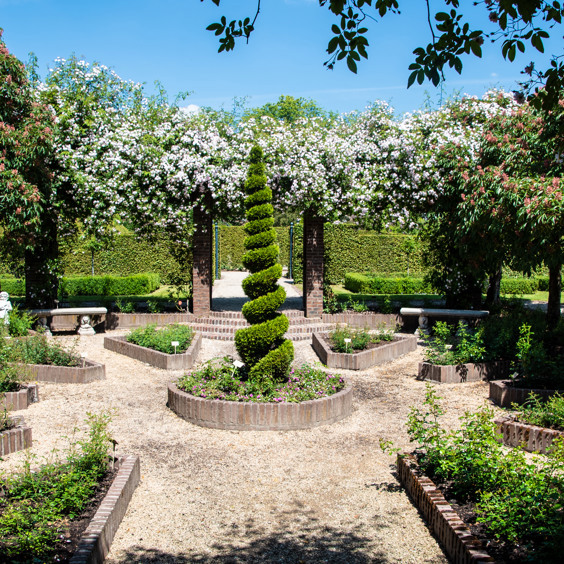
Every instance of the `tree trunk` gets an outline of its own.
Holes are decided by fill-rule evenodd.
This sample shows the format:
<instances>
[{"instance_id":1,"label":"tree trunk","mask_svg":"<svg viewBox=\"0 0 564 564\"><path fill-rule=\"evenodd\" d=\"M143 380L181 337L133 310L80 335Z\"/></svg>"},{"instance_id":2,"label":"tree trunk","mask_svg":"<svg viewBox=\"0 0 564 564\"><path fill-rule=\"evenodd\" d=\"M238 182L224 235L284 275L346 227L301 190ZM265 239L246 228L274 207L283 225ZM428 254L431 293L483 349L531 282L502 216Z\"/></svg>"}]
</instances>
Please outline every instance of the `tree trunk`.
<instances>
[{"instance_id":1,"label":"tree trunk","mask_svg":"<svg viewBox=\"0 0 564 564\"><path fill-rule=\"evenodd\" d=\"M25 275L26 307L34 309L54 308L58 293L58 271L57 264L58 254L57 227L55 218L43 219L42 226L42 234L36 240L33 249L25 251Z\"/></svg>"},{"instance_id":2,"label":"tree trunk","mask_svg":"<svg viewBox=\"0 0 564 564\"><path fill-rule=\"evenodd\" d=\"M557 265L549 266L549 294L548 299L547 314L546 318L547 322L547 328L551 330L555 329L560 319L561 297L561 272L562 264L560 261Z\"/></svg>"},{"instance_id":3,"label":"tree trunk","mask_svg":"<svg viewBox=\"0 0 564 564\"><path fill-rule=\"evenodd\" d=\"M500 291L502 275L502 269L501 264L496 271L489 276L489 284L486 297L486 306L491 309L491 308L495 308L500 306L501 302L500 297Z\"/></svg>"}]
</instances>

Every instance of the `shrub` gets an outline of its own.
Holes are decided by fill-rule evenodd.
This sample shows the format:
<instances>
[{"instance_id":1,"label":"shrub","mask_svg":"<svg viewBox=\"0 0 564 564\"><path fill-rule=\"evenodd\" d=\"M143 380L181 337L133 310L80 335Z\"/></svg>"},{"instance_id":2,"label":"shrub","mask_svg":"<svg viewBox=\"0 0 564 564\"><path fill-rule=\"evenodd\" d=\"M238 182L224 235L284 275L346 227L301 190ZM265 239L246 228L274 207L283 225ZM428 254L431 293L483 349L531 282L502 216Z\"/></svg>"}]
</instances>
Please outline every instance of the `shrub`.
<instances>
[{"instance_id":1,"label":"shrub","mask_svg":"<svg viewBox=\"0 0 564 564\"><path fill-rule=\"evenodd\" d=\"M516 295L531 294L537 291L538 287L538 280L534 278L502 278L500 286L500 294L509 294Z\"/></svg>"},{"instance_id":2,"label":"shrub","mask_svg":"<svg viewBox=\"0 0 564 564\"><path fill-rule=\"evenodd\" d=\"M105 296L134 295L141 295L148 294L154 291L159 287L160 283L159 275L152 273L143 273L124 277L110 276L90 276L67 278L62 279L61 290L63 295L72 296L98 295Z\"/></svg>"},{"instance_id":3,"label":"shrub","mask_svg":"<svg viewBox=\"0 0 564 564\"><path fill-rule=\"evenodd\" d=\"M432 385L428 384L423 408L411 408L408 420L408 432L410 439L416 443L416 451L422 470L433 478L449 484L452 495L462 501L470 500L476 503L479 522L484 523L491 534L500 539L521 544L527 554L526 561L551 562L561 562L561 553L557 548L564 537L564 514L561 509L564 502L564 476L561 471L564 460L564 441L556 440L549 456L526 455L521 449L506 449L499 440L491 409L483 408L473 413L466 413L462 418L461 428L455 431L447 431L441 427L439 421L444 412Z\"/></svg>"},{"instance_id":4,"label":"shrub","mask_svg":"<svg viewBox=\"0 0 564 564\"><path fill-rule=\"evenodd\" d=\"M266 186L266 178L262 149L256 145L251 151L249 172L245 185L246 198L245 202L247 221L244 227L248 236L245 240L246 253L243 257L243 263L250 273L243 283L243 288L250 301L243 306L243 315L252 327L238 330L235 336L236 349L249 370L248 377L255 386L262 386L265 390L273 387L276 382L286 377L293 359L293 343L283 337L289 326L288 318L276 311L284 302L286 295L284 289L279 287L277 282L281 275L282 267L277 261L279 250L276 240L276 233L272 226L273 222L272 193Z\"/></svg>"},{"instance_id":5,"label":"shrub","mask_svg":"<svg viewBox=\"0 0 564 564\"><path fill-rule=\"evenodd\" d=\"M19 309L18 305L15 305L9 315L9 320L8 331L10 336L15 337L25 336L28 335L29 331L33 326L36 320L35 316L24 310Z\"/></svg>"},{"instance_id":6,"label":"shrub","mask_svg":"<svg viewBox=\"0 0 564 564\"><path fill-rule=\"evenodd\" d=\"M424 353L425 361L437 365L453 365L464 364L470 362L478 362L484 360L486 351L483 342L483 332L481 329L473 330L468 327L464 322L460 321L456 333L453 333L453 329L445 322L437 322L433 328L432 335L424 337L426 348Z\"/></svg>"},{"instance_id":7,"label":"shrub","mask_svg":"<svg viewBox=\"0 0 564 564\"><path fill-rule=\"evenodd\" d=\"M176 340L179 344L176 348L176 353L182 353L186 351L190 345L193 339L193 332L192 328L186 325L173 324L158 330L155 323L135 329L126 337L127 341L138 345L168 354L175 354L175 347L170 344Z\"/></svg>"},{"instance_id":8,"label":"shrub","mask_svg":"<svg viewBox=\"0 0 564 564\"><path fill-rule=\"evenodd\" d=\"M80 357L76 354L75 349L77 342L68 350L65 349L60 345L54 342L48 341L45 335L36 335L23 339L13 339L4 348L6 352L6 358L13 362L19 362L27 364L37 364L61 366L80 366L81 362Z\"/></svg>"},{"instance_id":9,"label":"shrub","mask_svg":"<svg viewBox=\"0 0 564 564\"><path fill-rule=\"evenodd\" d=\"M521 405L512 404L512 408L517 411L516 417L521 422L542 427L564 430L564 397L558 393L552 396L544 403L537 394L531 393L528 398L525 404Z\"/></svg>"},{"instance_id":10,"label":"shrub","mask_svg":"<svg viewBox=\"0 0 564 564\"><path fill-rule=\"evenodd\" d=\"M25 284L24 280L20 279L6 278L0 278L0 288L11 296L25 296Z\"/></svg>"},{"instance_id":11,"label":"shrub","mask_svg":"<svg viewBox=\"0 0 564 564\"><path fill-rule=\"evenodd\" d=\"M376 294L388 294L405 295L427 293L431 291L430 285L421 278L407 277L394 277L365 275L357 273L347 273L345 276L345 288L350 291L355 293Z\"/></svg>"}]
</instances>

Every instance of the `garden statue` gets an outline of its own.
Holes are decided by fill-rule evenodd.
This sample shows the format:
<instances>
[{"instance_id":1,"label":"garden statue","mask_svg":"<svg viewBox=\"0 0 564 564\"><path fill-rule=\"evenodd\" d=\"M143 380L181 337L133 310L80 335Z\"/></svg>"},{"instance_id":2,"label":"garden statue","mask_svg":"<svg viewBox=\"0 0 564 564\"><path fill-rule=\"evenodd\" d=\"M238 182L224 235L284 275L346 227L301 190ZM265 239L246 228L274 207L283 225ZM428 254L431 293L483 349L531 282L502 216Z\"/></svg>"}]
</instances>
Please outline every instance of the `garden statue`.
<instances>
[{"instance_id":1,"label":"garden statue","mask_svg":"<svg viewBox=\"0 0 564 564\"><path fill-rule=\"evenodd\" d=\"M0 320L5 320L2 322L6 325L10 324L9 323L9 312L12 311L12 307L11 303L9 299L9 294L3 290L0 294Z\"/></svg>"}]
</instances>

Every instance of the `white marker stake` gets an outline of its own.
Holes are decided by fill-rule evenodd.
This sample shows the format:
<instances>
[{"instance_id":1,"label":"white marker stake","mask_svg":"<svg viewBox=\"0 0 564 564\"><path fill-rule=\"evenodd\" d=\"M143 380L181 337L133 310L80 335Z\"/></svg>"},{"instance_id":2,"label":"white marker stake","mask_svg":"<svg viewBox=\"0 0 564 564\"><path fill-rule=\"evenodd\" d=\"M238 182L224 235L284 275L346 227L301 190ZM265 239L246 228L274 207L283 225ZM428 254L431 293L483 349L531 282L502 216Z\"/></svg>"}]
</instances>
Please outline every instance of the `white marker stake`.
<instances>
[{"instance_id":1,"label":"white marker stake","mask_svg":"<svg viewBox=\"0 0 564 564\"><path fill-rule=\"evenodd\" d=\"M171 346L173 346L175 350L174 354L176 355L176 347L179 346L179 342L177 341L172 341L171 344Z\"/></svg>"},{"instance_id":2,"label":"white marker stake","mask_svg":"<svg viewBox=\"0 0 564 564\"><path fill-rule=\"evenodd\" d=\"M347 352L348 350L348 344L349 344L353 341L349 338L344 338L344 340L346 347Z\"/></svg>"},{"instance_id":3,"label":"white marker stake","mask_svg":"<svg viewBox=\"0 0 564 564\"><path fill-rule=\"evenodd\" d=\"M234 360L233 362L234 368L232 373L232 377L234 376L235 370L243 367L244 365L244 363L238 360Z\"/></svg>"}]
</instances>

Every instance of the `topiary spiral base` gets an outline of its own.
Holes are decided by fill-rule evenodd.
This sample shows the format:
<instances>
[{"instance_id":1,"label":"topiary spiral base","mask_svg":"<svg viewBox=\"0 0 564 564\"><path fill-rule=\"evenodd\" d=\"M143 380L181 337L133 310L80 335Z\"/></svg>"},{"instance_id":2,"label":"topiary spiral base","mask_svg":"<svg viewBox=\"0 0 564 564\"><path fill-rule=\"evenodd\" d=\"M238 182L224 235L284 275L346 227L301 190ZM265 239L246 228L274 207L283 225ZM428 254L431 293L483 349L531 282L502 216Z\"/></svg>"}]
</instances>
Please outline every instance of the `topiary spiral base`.
<instances>
[{"instance_id":1,"label":"topiary spiral base","mask_svg":"<svg viewBox=\"0 0 564 564\"><path fill-rule=\"evenodd\" d=\"M272 191L266 186L265 169L261 147L254 147L251 152L249 173L245 184L247 217L248 222L244 227L247 236L244 243L247 252L243 257L243 264L250 274L243 282L243 290L251 300L243 306L242 313L252 327L239 330L235 336L236 348L243 361L249 368L249 378L257 384L266 385L287 376L294 354L293 343L284 337L289 325L287 317L276 310L284 303L286 296L285 290L277 284L282 272L282 267L278 262L279 248L276 242L276 233L273 227Z\"/></svg>"}]
</instances>

